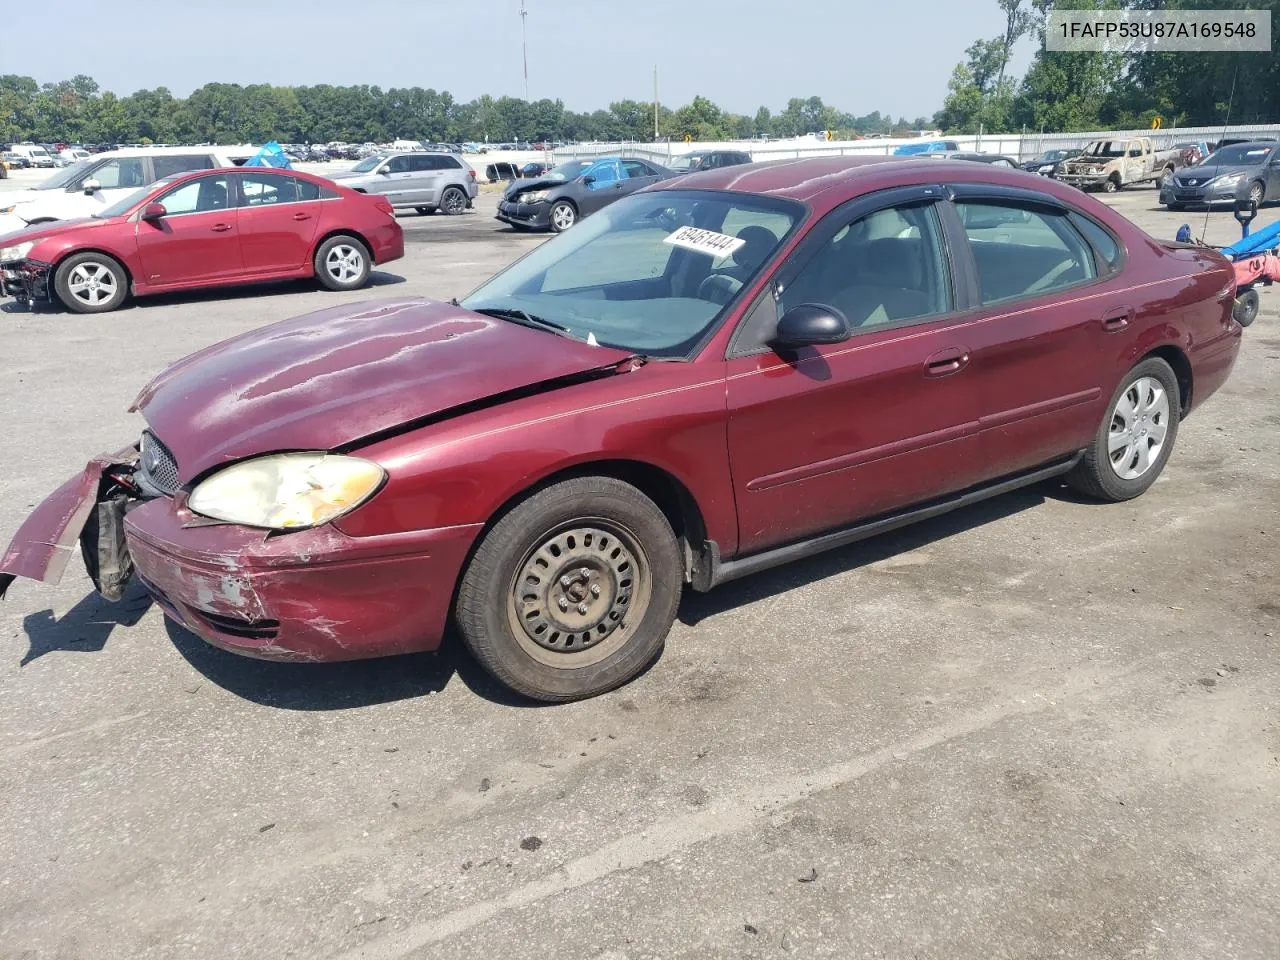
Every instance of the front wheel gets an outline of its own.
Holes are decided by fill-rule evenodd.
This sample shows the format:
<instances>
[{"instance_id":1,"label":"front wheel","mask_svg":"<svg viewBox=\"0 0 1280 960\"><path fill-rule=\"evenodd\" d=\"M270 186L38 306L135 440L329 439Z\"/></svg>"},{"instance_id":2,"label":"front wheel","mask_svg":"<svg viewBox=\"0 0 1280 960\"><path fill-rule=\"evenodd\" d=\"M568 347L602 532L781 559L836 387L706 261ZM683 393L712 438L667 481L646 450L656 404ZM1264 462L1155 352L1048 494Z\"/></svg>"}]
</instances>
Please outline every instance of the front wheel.
<instances>
[{"instance_id":1,"label":"front wheel","mask_svg":"<svg viewBox=\"0 0 1280 960\"><path fill-rule=\"evenodd\" d=\"M114 259L104 254L90 252L68 257L57 269L54 282L55 290L59 298L68 309L78 313L101 313L116 309L123 303L128 291L128 285L124 268Z\"/></svg>"},{"instance_id":2,"label":"front wheel","mask_svg":"<svg viewBox=\"0 0 1280 960\"><path fill-rule=\"evenodd\" d=\"M1248 201L1253 204L1260 206L1264 203L1266 193L1264 185L1260 182L1255 182L1250 185L1248 193Z\"/></svg>"},{"instance_id":3,"label":"front wheel","mask_svg":"<svg viewBox=\"0 0 1280 960\"><path fill-rule=\"evenodd\" d=\"M631 680L659 656L675 616L683 585L681 557L673 531L663 512L637 488L614 478L593 476L570 479L547 487L510 510L483 538L460 582L455 610L461 637L478 662L502 684L535 700L561 702L597 695Z\"/></svg>"},{"instance_id":4,"label":"front wheel","mask_svg":"<svg viewBox=\"0 0 1280 960\"><path fill-rule=\"evenodd\" d=\"M562 200L554 204L550 211L549 219L552 231L559 233L568 230L577 222L577 210L570 202Z\"/></svg>"},{"instance_id":5,"label":"front wheel","mask_svg":"<svg viewBox=\"0 0 1280 960\"><path fill-rule=\"evenodd\" d=\"M364 286L368 281L371 270L371 257L365 245L358 239L344 234L326 240L317 251L314 260L315 275L323 286L334 291L354 290Z\"/></svg>"},{"instance_id":6,"label":"front wheel","mask_svg":"<svg viewBox=\"0 0 1280 960\"><path fill-rule=\"evenodd\" d=\"M1114 177L1109 177L1104 181L1102 189L1106 193L1114 193L1118 191L1120 186L1118 179Z\"/></svg>"},{"instance_id":7,"label":"front wheel","mask_svg":"<svg viewBox=\"0 0 1280 960\"><path fill-rule=\"evenodd\" d=\"M1153 484L1163 470L1175 443L1181 414L1180 391L1174 371L1162 358L1151 357L1138 364L1127 373L1113 396L1099 429L1080 462L1066 477L1068 484L1078 491L1105 501L1118 502L1139 496Z\"/></svg>"},{"instance_id":8,"label":"front wheel","mask_svg":"<svg viewBox=\"0 0 1280 960\"><path fill-rule=\"evenodd\" d=\"M446 216L454 216L462 214L467 206L467 198L465 192L458 187L452 186L445 189L441 197L440 208Z\"/></svg>"},{"instance_id":9,"label":"front wheel","mask_svg":"<svg viewBox=\"0 0 1280 960\"><path fill-rule=\"evenodd\" d=\"M1167 210L1171 212L1182 212L1185 208L1185 204L1176 202L1169 202L1165 204Z\"/></svg>"},{"instance_id":10,"label":"front wheel","mask_svg":"<svg viewBox=\"0 0 1280 960\"><path fill-rule=\"evenodd\" d=\"M1260 300L1258 290L1252 287L1238 294L1232 311L1233 319L1242 327L1248 327L1253 323L1257 316L1260 306Z\"/></svg>"}]
</instances>

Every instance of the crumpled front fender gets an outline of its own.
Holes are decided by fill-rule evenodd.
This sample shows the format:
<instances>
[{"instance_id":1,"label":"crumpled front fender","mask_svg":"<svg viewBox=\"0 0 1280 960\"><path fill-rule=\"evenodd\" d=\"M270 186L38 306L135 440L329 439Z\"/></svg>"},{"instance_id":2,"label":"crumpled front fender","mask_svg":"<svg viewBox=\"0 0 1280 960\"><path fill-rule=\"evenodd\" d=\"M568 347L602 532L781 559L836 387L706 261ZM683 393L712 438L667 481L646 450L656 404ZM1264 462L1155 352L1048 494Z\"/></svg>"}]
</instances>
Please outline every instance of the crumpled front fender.
<instances>
[{"instance_id":1,"label":"crumpled front fender","mask_svg":"<svg viewBox=\"0 0 1280 960\"><path fill-rule=\"evenodd\" d=\"M90 461L79 475L71 478L45 499L26 519L0 558L0 598L17 576L47 583L59 582L98 501L103 474L112 467L136 464L138 457L138 447L132 446L113 454L99 456Z\"/></svg>"}]
</instances>

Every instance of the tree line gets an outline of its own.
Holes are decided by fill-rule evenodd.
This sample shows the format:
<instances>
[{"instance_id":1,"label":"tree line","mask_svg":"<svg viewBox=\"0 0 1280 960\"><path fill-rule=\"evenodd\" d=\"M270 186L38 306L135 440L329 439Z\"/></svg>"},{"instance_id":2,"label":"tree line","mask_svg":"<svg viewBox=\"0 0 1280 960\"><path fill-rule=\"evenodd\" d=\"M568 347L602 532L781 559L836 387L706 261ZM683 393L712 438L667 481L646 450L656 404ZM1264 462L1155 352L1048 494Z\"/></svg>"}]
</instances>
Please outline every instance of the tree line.
<instances>
[{"instance_id":1,"label":"tree line","mask_svg":"<svg viewBox=\"0 0 1280 960\"><path fill-rule=\"evenodd\" d=\"M952 73L943 109L935 117L938 127L953 133L1037 131L1062 132L1149 127L1157 116L1165 128L1280 121L1280 0L1233 0L1219 4L1195 0L996 0L1005 17L1005 29L999 36L975 40ZM1271 9L1272 52L1143 53L1047 52L1044 48L1045 23L1051 10L1088 9L1207 9L1217 6L1227 9ZM1012 48L1026 36L1038 42L1038 50L1022 78L1009 76L1008 67Z\"/></svg>"},{"instance_id":2,"label":"tree line","mask_svg":"<svg viewBox=\"0 0 1280 960\"><path fill-rule=\"evenodd\" d=\"M42 85L30 77L0 74L0 141L103 143L260 143L273 139L286 143L383 142L398 138L439 142L532 142L552 140L653 140L654 105L626 99L592 112L571 112L560 100L542 99L530 103L518 98L484 96L460 103L447 90L324 85L292 87L209 83L180 99L164 87L140 90L123 97L103 89L88 75ZM877 111L860 117L841 112L816 97L794 98L777 114L762 106L752 117L728 112L700 95L679 109L658 108L659 135L675 139L716 140L763 136L786 137L833 129L847 136L900 133L928 126L930 118L894 119Z\"/></svg>"}]
</instances>

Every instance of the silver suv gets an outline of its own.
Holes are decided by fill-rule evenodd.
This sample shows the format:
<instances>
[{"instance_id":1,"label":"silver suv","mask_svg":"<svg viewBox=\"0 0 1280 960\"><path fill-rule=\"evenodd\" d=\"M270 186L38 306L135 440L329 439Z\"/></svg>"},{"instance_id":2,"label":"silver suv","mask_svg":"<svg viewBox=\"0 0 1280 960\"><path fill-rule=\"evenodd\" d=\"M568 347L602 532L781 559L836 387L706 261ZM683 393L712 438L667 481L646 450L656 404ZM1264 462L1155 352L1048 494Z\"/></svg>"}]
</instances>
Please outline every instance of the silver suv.
<instances>
[{"instance_id":1,"label":"silver suv","mask_svg":"<svg viewBox=\"0 0 1280 960\"><path fill-rule=\"evenodd\" d=\"M471 206L478 192L476 172L459 157L448 153L432 152L396 152L367 157L355 165L350 171L331 175L331 179L359 192L384 196L396 207L412 207L424 215L439 209L448 215L458 215Z\"/></svg>"}]
</instances>

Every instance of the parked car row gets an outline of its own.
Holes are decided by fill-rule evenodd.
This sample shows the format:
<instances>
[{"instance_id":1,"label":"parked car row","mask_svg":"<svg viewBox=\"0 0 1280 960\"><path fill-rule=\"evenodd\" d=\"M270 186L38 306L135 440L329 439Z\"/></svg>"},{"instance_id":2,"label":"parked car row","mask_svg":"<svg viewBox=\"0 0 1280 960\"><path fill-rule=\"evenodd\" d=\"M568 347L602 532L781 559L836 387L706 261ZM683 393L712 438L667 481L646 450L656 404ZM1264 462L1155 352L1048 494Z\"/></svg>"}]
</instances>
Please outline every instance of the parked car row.
<instances>
[{"instance_id":1,"label":"parked car row","mask_svg":"<svg viewBox=\"0 0 1280 960\"><path fill-rule=\"evenodd\" d=\"M118 601L131 572L169 618L215 646L255 657L309 662L437 650L450 623L477 661L501 683L527 697L556 702L596 695L634 679L659 657L685 589L699 590L1055 477L1095 501L1124 501L1148 492L1170 460L1182 421L1225 383L1238 353L1242 329L1232 320L1232 267L1216 250L1155 240L1091 195L999 165L822 157L677 175L637 159L606 157L560 165L516 206L572 204L581 226L534 249L460 301L395 300L338 307L252 331L183 359L145 386L134 405L145 422L136 443L94 460L35 509L0 556L0 594L17 577L56 582L77 541L99 592ZM275 247L249 222L261 217L287 233L307 213L314 241L335 230L307 267L308 241L290 239L296 272L350 269L355 222L384 235L383 256L395 255L398 232L387 201L291 171L240 168L182 173L121 205L93 231L122 244L135 282L187 259L215 260L209 229L235 231L219 268L233 271ZM24 267L105 302L103 262L73 258L71 268ZM185 252L159 238L191 229Z\"/></svg>"}]
</instances>

